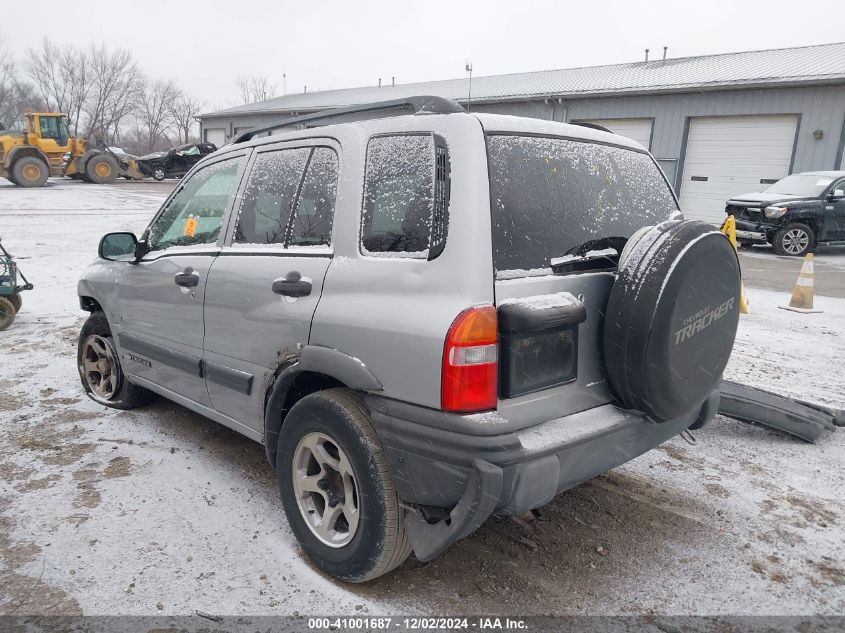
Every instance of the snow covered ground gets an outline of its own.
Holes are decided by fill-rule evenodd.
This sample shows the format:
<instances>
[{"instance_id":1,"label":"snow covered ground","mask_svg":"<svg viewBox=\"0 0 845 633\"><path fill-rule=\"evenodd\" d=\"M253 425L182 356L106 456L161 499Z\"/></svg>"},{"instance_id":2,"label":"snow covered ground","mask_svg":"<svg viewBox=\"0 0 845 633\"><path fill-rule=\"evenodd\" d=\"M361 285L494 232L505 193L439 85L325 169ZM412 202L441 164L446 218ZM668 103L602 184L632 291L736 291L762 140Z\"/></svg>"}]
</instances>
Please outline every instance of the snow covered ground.
<instances>
[{"instance_id":1,"label":"snow covered ground","mask_svg":"<svg viewBox=\"0 0 845 633\"><path fill-rule=\"evenodd\" d=\"M52 181L49 187L34 191L0 185L0 235L37 289L23 294L24 308L13 327L0 334L0 614L186 614L397 613L418 612L607 614L836 614L845 611L845 531L845 429L813 445L721 417L697 434L696 447L677 438L626 465L562 495L542 509L530 532L510 521L490 519L483 528L428 565L411 560L393 574L362 587L341 585L324 577L303 559L280 508L273 474L260 446L163 399L140 411L119 412L96 405L82 394L75 369L76 335L85 315L77 306L76 279L95 254L100 235L113 230L141 231L168 191L160 185L97 185ZM816 297L823 314L802 315L777 309L789 295L751 288L752 315L743 317L728 376L761 387L840 407L845 406L845 298Z\"/></svg>"}]
</instances>

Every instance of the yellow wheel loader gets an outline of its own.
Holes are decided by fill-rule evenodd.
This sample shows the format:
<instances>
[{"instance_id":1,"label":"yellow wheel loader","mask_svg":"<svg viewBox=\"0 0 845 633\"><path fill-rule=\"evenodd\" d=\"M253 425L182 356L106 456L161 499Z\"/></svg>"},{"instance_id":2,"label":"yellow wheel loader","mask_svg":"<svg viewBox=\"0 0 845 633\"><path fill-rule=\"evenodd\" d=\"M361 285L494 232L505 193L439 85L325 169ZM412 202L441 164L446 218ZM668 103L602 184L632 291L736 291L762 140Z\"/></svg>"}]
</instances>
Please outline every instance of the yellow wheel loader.
<instances>
[{"instance_id":1,"label":"yellow wheel loader","mask_svg":"<svg viewBox=\"0 0 845 633\"><path fill-rule=\"evenodd\" d=\"M70 136L67 115L60 113L40 113L26 112L25 132L0 131L0 177L4 177L17 185L25 187L37 187L44 186L49 176L65 176L91 183L106 184L114 182L119 176L139 180L145 178L134 159L121 158L107 150L88 148L85 140Z\"/></svg>"}]
</instances>

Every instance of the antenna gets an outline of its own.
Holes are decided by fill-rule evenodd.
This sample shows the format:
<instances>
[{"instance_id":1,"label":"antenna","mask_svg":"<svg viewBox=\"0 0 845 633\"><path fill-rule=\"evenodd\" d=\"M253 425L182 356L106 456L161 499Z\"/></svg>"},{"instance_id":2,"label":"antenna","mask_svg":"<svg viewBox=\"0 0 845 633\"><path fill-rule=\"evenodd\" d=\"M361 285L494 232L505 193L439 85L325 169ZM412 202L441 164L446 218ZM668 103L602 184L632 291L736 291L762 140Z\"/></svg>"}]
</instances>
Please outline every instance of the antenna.
<instances>
[{"instance_id":1,"label":"antenna","mask_svg":"<svg viewBox=\"0 0 845 633\"><path fill-rule=\"evenodd\" d=\"M649 53L650 49L646 48L645 51L645 62L648 62L649 60Z\"/></svg>"},{"instance_id":2,"label":"antenna","mask_svg":"<svg viewBox=\"0 0 845 633\"><path fill-rule=\"evenodd\" d=\"M382 79L380 78L378 78L378 86L381 87L382 83Z\"/></svg>"},{"instance_id":3,"label":"antenna","mask_svg":"<svg viewBox=\"0 0 845 633\"><path fill-rule=\"evenodd\" d=\"M663 61L665 61L667 56L667 54L668 46L663 46Z\"/></svg>"},{"instance_id":4,"label":"antenna","mask_svg":"<svg viewBox=\"0 0 845 633\"><path fill-rule=\"evenodd\" d=\"M465 66L465 70L468 74L468 89L467 108L467 112L470 112L471 106L471 102L472 68L472 64L468 59Z\"/></svg>"},{"instance_id":5,"label":"antenna","mask_svg":"<svg viewBox=\"0 0 845 633\"><path fill-rule=\"evenodd\" d=\"M286 95L286 73L283 73L283 96Z\"/></svg>"}]
</instances>

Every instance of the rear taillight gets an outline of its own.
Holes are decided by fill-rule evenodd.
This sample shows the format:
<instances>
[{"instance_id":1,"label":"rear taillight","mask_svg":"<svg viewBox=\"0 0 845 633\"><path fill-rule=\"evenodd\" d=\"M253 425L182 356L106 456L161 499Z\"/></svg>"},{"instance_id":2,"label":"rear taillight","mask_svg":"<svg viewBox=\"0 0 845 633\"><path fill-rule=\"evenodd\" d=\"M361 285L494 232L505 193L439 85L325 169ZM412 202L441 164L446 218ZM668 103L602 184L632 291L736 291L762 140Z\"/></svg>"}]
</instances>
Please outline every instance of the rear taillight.
<instances>
[{"instance_id":1,"label":"rear taillight","mask_svg":"<svg viewBox=\"0 0 845 633\"><path fill-rule=\"evenodd\" d=\"M495 409L497 402L497 341L498 335L496 310L492 305L467 309L456 318L447 335L444 348L442 374L442 408L449 411L468 412Z\"/></svg>"}]
</instances>

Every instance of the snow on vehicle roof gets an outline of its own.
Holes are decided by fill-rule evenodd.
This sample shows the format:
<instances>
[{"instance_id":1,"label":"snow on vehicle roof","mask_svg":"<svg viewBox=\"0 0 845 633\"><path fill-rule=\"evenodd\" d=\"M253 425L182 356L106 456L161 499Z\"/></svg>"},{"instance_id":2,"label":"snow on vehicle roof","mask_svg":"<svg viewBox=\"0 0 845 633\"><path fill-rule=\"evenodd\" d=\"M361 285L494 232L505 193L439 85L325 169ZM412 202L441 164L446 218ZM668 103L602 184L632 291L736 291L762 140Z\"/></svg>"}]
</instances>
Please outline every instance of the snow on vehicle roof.
<instances>
[{"instance_id":1,"label":"snow on vehicle roof","mask_svg":"<svg viewBox=\"0 0 845 633\"><path fill-rule=\"evenodd\" d=\"M792 175L798 175L821 176L835 178L841 177L845 177L845 171L830 170L826 171L822 170L823 171L814 171L802 172Z\"/></svg>"},{"instance_id":2,"label":"snow on vehicle roof","mask_svg":"<svg viewBox=\"0 0 845 633\"><path fill-rule=\"evenodd\" d=\"M473 118L480 122L486 132L518 134L535 134L570 138L585 141L611 144L641 152L646 151L640 144L626 137L584 126L519 116L479 113L452 113L448 114L412 114L331 122L302 130L294 129L278 129L270 136L258 136L250 140L225 146L226 151L244 147L283 141L290 135L299 138L314 136L327 136L324 130L354 127L388 128L392 131L403 131L417 128L420 120L461 117L469 120Z\"/></svg>"},{"instance_id":3,"label":"snow on vehicle roof","mask_svg":"<svg viewBox=\"0 0 845 633\"><path fill-rule=\"evenodd\" d=\"M474 113L473 115L480 121L486 132L501 133L525 133L561 136L595 142L608 143L633 149L641 152L645 149L638 143L629 138L600 130L583 126L533 118L508 115Z\"/></svg>"}]
</instances>

